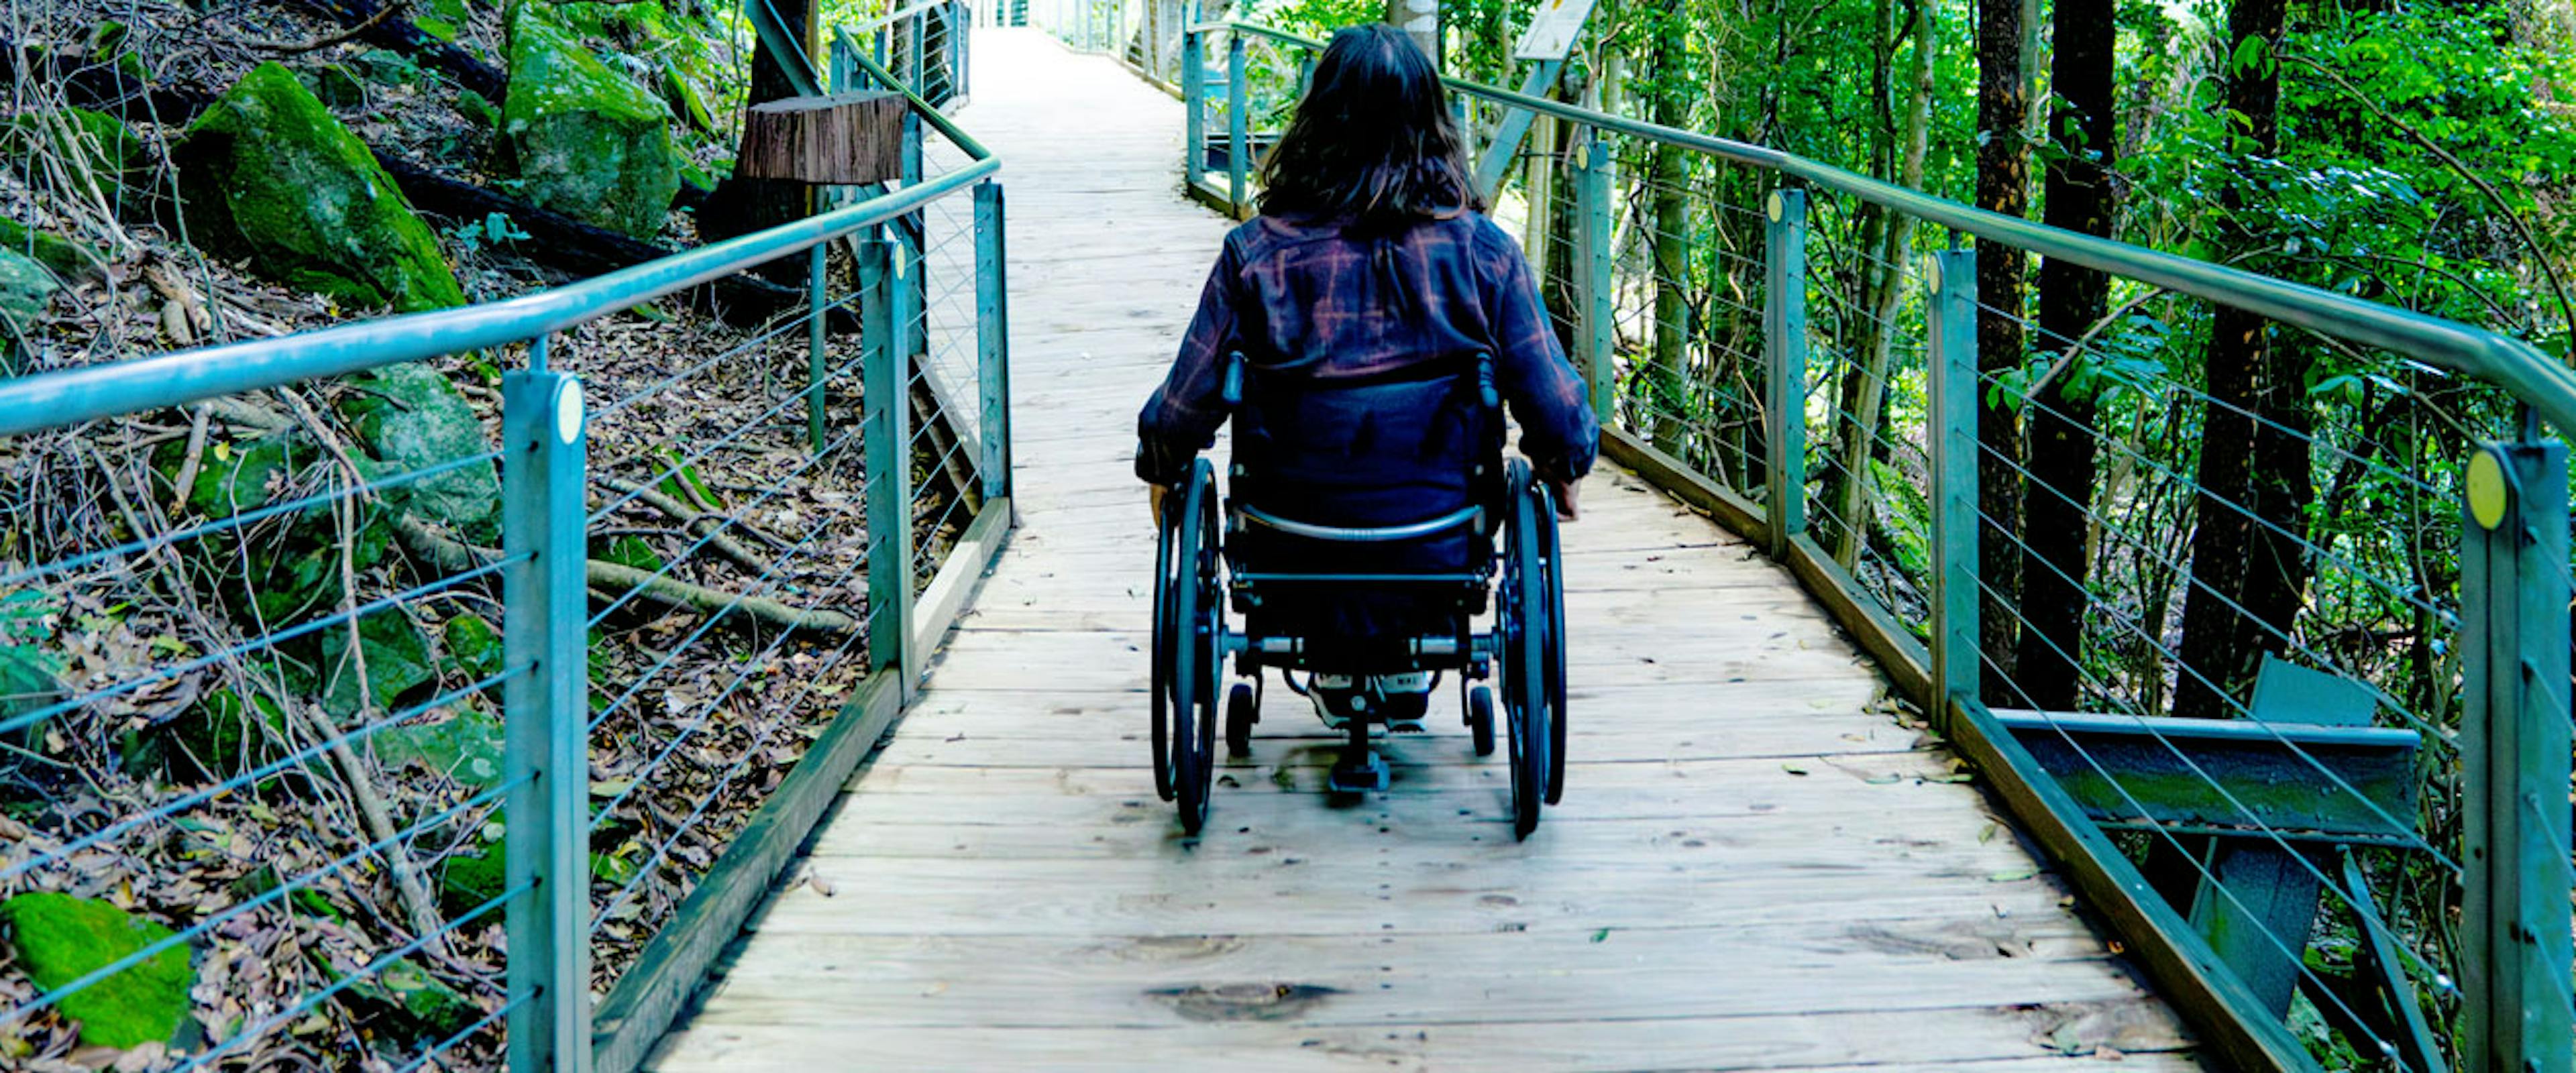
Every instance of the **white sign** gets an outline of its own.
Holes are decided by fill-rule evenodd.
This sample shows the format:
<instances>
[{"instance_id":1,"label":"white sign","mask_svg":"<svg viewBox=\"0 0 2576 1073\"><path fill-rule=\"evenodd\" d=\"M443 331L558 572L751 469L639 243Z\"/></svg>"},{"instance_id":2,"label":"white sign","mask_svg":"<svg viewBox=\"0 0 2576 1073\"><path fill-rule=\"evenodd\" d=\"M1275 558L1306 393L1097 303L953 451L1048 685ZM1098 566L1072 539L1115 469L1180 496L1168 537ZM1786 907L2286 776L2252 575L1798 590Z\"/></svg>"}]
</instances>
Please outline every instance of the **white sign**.
<instances>
[{"instance_id":1,"label":"white sign","mask_svg":"<svg viewBox=\"0 0 2576 1073\"><path fill-rule=\"evenodd\" d=\"M1544 0L1515 50L1515 57L1522 60L1561 61L1568 57L1592 9L1594 0Z\"/></svg>"}]
</instances>

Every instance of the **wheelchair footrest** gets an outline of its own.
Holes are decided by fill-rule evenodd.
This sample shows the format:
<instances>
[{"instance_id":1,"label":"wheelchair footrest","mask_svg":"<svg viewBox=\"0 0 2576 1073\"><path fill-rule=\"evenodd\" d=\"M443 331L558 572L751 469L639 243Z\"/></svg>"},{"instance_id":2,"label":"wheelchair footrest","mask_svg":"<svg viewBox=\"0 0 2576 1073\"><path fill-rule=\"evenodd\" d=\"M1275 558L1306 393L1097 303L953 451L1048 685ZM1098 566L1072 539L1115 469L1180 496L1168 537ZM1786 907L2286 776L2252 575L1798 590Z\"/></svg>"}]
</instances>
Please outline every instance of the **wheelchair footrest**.
<instances>
[{"instance_id":1,"label":"wheelchair footrest","mask_svg":"<svg viewBox=\"0 0 2576 1073\"><path fill-rule=\"evenodd\" d=\"M1385 761L1372 749L1361 749L1355 757L1346 752L1328 773L1327 788L1334 793L1355 794L1385 791L1391 783L1391 772Z\"/></svg>"}]
</instances>

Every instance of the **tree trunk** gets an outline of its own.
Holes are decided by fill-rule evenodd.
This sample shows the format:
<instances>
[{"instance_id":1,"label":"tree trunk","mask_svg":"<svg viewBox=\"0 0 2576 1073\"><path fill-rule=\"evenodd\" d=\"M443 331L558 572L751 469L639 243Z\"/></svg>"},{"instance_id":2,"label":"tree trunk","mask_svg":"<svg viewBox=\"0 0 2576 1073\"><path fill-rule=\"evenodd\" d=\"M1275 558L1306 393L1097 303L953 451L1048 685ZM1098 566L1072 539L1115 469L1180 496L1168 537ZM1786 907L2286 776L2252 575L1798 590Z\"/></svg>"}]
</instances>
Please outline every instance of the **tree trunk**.
<instances>
[{"instance_id":1,"label":"tree trunk","mask_svg":"<svg viewBox=\"0 0 2576 1073\"><path fill-rule=\"evenodd\" d=\"M2244 699L2265 654L2283 650L2302 597L2309 570L2302 545L2313 492L2307 436L2312 420L2305 396L2306 363L2303 349L2270 339L2263 317L2224 306L2217 308L2206 360L2208 395L2197 478L2200 486L2183 617L2180 658L2187 668L2179 680L2173 709L2177 715L2222 717ZM2279 83L2269 59L2282 36L2285 0L2236 0L2230 17L2231 56L2243 55L2246 41L2263 40L2262 59L2230 70L2225 107L2244 117L2252 154L2269 155L2277 148ZM2255 243L2234 220L2249 208L2239 186L2231 185L2220 193L2232 248L2243 249Z\"/></svg>"},{"instance_id":2,"label":"tree trunk","mask_svg":"<svg viewBox=\"0 0 2576 1073\"><path fill-rule=\"evenodd\" d=\"M1990 405L1981 390L1977 417L1979 509L1986 520L1978 526L1979 568L1990 591L1980 600L1980 647L1993 672L1982 676L1984 701L1998 705L2012 705L2020 590L2021 448L2016 408L2001 399ZM2026 5L1990 0L1979 5L1977 33L1980 83L1976 205L2017 219L2028 212L2029 154L2024 132L2030 115L2029 59L2024 50ZM1979 299L1978 346L1980 372L1995 375L2023 365L2026 341L2022 322L2028 255L2024 251L1979 239L1976 249Z\"/></svg>"},{"instance_id":3,"label":"tree trunk","mask_svg":"<svg viewBox=\"0 0 2576 1073\"><path fill-rule=\"evenodd\" d=\"M2030 411L2030 481L2024 491L2025 547L2021 608L2024 625L2014 674L2024 703L2063 711L2076 706L2081 678L2082 632L2088 606L2088 539L2095 472L2094 399L2081 369L2071 368L2050 381ZM2114 198L2107 174L2114 158L2114 67L2115 4L2110 0L2056 0L2051 75L2058 102L2047 126L2060 151L2046 167L2044 221L2054 227L2105 237L2111 233ZM2108 279L2101 273L2057 259L2046 259L2039 272L2039 323L2045 343L2069 347L2105 315Z\"/></svg>"},{"instance_id":4,"label":"tree trunk","mask_svg":"<svg viewBox=\"0 0 2576 1073\"><path fill-rule=\"evenodd\" d=\"M1383 21L1400 29L1431 58L1435 68L1445 69L1440 44L1440 26L1442 14L1440 0L1387 0Z\"/></svg>"},{"instance_id":5,"label":"tree trunk","mask_svg":"<svg viewBox=\"0 0 2576 1073\"><path fill-rule=\"evenodd\" d=\"M1652 348L1639 416L1654 445L1678 458L1688 458L1686 429L1691 413L1688 366L1690 328L1687 254L1690 225L1684 193L1688 161L1682 147L1658 142L1653 149L1646 181L1650 198L1653 313ZM1650 59L1653 81L1650 93L1652 122L1680 127L1687 114L1687 99L1680 86L1686 76L1686 60L1677 25L1668 23L1656 36Z\"/></svg>"},{"instance_id":6,"label":"tree trunk","mask_svg":"<svg viewBox=\"0 0 2576 1073\"><path fill-rule=\"evenodd\" d=\"M797 182L734 176L721 180L698 220L703 239L713 242L789 223L811 215L812 188ZM805 56L774 56L767 47L755 47L746 104L755 105L799 96L789 71L792 66L805 66L808 58L820 56L819 0L768 0L780 21L795 32ZM752 270L758 275L784 286L801 284L806 269L802 258L783 258Z\"/></svg>"},{"instance_id":7,"label":"tree trunk","mask_svg":"<svg viewBox=\"0 0 2576 1073\"><path fill-rule=\"evenodd\" d=\"M1845 392L1853 433L1845 447L1841 469L1831 475L1839 492L1832 509L1840 520L1834 556L1847 569L1855 568L1871 528L1872 505L1868 494L1873 458L1883 453L1879 447L1886 382L1895 337L1894 324L1907 290L1904 268L1910 261L1912 222L1888 213L1876 245L1875 286L1864 363L1852 370ZM1921 189L1927 151L1937 38L1933 30L1931 0L1919 0L1914 6L1911 85L1895 178L1908 188ZM1895 47L1895 16L1888 11L1882 24L1888 43L1882 53L1881 68L1892 66Z\"/></svg>"}]
</instances>

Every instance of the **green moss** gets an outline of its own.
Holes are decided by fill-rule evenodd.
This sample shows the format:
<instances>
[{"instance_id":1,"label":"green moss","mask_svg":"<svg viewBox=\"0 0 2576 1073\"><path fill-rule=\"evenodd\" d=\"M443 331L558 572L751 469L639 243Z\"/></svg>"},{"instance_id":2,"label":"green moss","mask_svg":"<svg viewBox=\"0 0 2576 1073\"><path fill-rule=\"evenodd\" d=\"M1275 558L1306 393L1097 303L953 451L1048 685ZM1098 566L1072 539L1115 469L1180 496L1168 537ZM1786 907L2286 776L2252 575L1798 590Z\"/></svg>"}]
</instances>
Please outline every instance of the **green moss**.
<instances>
[{"instance_id":1,"label":"green moss","mask_svg":"<svg viewBox=\"0 0 2576 1073\"><path fill-rule=\"evenodd\" d=\"M287 68L271 61L248 73L190 126L175 152L188 222L199 244L251 260L255 269L285 284L331 295L354 305L414 311L463 304L463 295L439 251L434 234L416 215L367 147L338 122Z\"/></svg>"},{"instance_id":2,"label":"green moss","mask_svg":"<svg viewBox=\"0 0 2576 1073\"><path fill-rule=\"evenodd\" d=\"M678 165L668 129L670 110L658 97L608 67L533 3L521 3L510 17L510 81L502 115L502 133L529 200L541 206L640 237L650 237L661 230L678 187Z\"/></svg>"},{"instance_id":3,"label":"green moss","mask_svg":"<svg viewBox=\"0 0 2576 1073\"><path fill-rule=\"evenodd\" d=\"M171 930L156 923L136 919L108 903L49 892L23 894L0 904L0 923L6 923L17 959L37 986L50 994L171 935ZM64 1017L81 1022L80 1039L86 1044L124 1049L172 1039L189 1009L193 974L186 945L177 945L62 997L56 1005Z\"/></svg>"},{"instance_id":4,"label":"green moss","mask_svg":"<svg viewBox=\"0 0 2576 1073\"><path fill-rule=\"evenodd\" d=\"M0 217L0 248L33 258L65 281L102 275L108 263L106 256L95 249L32 229L14 220Z\"/></svg>"},{"instance_id":5,"label":"green moss","mask_svg":"<svg viewBox=\"0 0 2576 1073\"><path fill-rule=\"evenodd\" d=\"M16 334L32 334L35 323L61 285L54 273L38 261L7 250L0 250L0 321L5 321L9 331L0 331L0 338Z\"/></svg>"},{"instance_id":6,"label":"green moss","mask_svg":"<svg viewBox=\"0 0 2576 1073\"><path fill-rule=\"evenodd\" d=\"M463 613L448 621L443 628L442 639L447 653L461 673L476 681L495 676L504 665L505 653L503 637L484 619L471 613Z\"/></svg>"},{"instance_id":7,"label":"green moss","mask_svg":"<svg viewBox=\"0 0 2576 1073\"><path fill-rule=\"evenodd\" d=\"M445 858L439 874L441 909L452 919L485 905L502 893L506 879L505 843L497 842L456 852Z\"/></svg>"}]
</instances>

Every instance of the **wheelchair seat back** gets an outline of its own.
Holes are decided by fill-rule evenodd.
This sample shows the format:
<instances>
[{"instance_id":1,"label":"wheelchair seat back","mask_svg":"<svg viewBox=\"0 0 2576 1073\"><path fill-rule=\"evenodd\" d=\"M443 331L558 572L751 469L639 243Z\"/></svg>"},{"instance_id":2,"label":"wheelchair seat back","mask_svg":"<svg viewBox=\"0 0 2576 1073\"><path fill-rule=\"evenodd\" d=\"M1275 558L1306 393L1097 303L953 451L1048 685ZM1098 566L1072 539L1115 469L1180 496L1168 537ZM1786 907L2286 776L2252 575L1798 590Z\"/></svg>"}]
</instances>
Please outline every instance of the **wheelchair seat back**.
<instances>
[{"instance_id":1,"label":"wheelchair seat back","mask_svg":"<svg viewBox=\"0 0 2576 1073\"><path fill-rule=\"evenodd\" d=\"M1472 357L1414 367L1402 375L1355 380L1319 380L1239 361L1242 389L1234 411L1231 497L1234 513L1226 547L1237 572L1261 577L1320 575L1313 584L1237 586L1256 633L1276 631L1346 641L1368 648L1373 640L1454 631L1461 616L1482 611L1502 485L1502 417L1492 398L1490 361ZM1478 507L1474 520L1403 538L1322 534L1320 530L1380 530L1435 522ZM1356 574L1373 580L1340 582Z\"/></svg>"}]
</instances>

